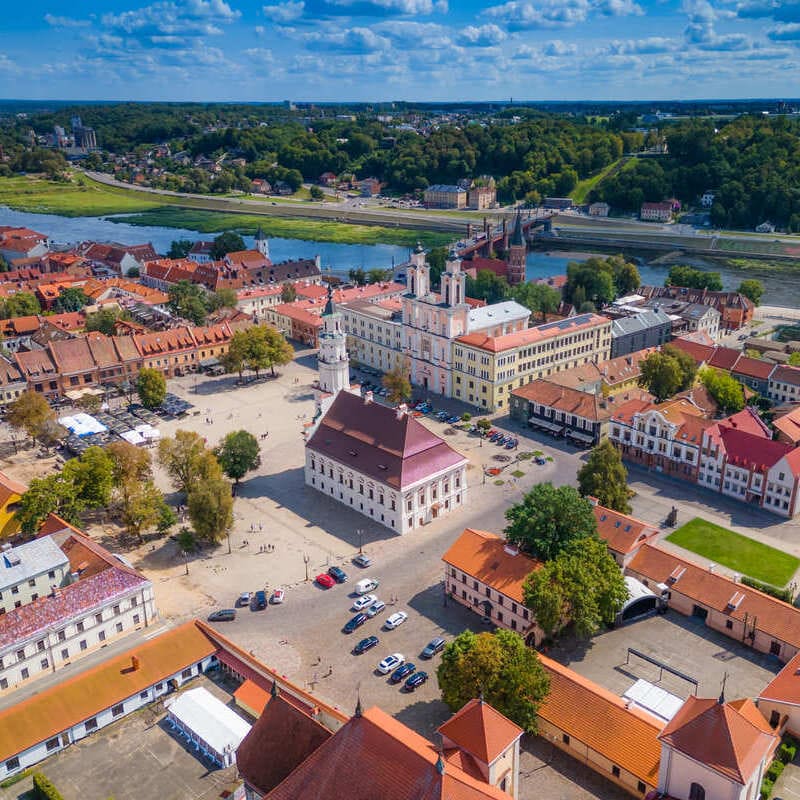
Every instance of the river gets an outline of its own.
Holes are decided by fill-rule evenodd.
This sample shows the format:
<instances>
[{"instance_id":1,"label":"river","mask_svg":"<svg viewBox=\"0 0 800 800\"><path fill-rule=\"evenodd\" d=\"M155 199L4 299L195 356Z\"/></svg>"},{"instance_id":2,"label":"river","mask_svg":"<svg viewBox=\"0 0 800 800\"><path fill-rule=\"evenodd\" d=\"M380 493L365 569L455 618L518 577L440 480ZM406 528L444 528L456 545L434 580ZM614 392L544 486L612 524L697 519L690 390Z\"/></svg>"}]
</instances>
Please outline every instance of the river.
<instances>
[{"instance_id":1,"label":"river","mask_svg":"<svg viewBox=\"0 0 800 800\"><path fill-rule=\"evenodd\" d=\"M57 244L72 244L87 240L114 241L124 244L151 242L158 252L166 253L172 241L178 239L211 239L213 235L191 230L159 226L138 226L113 221L113 217L73 217L17 211L0 206L0 225L25 226L46 234ZM324 271L343 276L352 268L387 269L408 259L409 251L406 247L390 245L357 245L282 238L269 238L270 257L274 261L320 256ZM781 306L800 306L800 283L792 272L761 270L754 267L747 270L715 266L714 270L720 272L724 289L733 291L744 278L757 278L765 285L763 303ZM529 280L563 274L568 262L587 258L594 254L586 252L579 253L530 251L528 255L526 275ZM662 285L668 271L668 266L641 261L638 265L643 284ZM252 246L253 237L244 236L245 242Z\"/></svg>"}]
</instances>

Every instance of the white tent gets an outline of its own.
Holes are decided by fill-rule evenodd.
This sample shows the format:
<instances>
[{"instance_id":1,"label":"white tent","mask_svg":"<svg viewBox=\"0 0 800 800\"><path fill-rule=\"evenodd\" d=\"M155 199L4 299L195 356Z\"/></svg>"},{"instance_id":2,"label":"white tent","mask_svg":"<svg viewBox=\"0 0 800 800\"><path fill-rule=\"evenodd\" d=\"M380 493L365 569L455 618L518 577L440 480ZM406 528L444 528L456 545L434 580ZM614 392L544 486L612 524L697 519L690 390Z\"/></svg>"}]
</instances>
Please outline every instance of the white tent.
<instances>
[{"instance_id":1,"label":"white tent","mask_svg":"<svg viewBox=\"0 0 800 800\"><path fill-rule=\"evenodd\" d=\"M666 723L678 712L684 703L683 699L643 679L639 679L623 693L623 698L654 715Z\"/></svg>"},{"instance_id":2,"label":"white tent","mask_svg":"<svg viewBox=\"0 0 800 800\"><path fill-rule=\"evenodd\" d=\"M149 424L142 424L135 427L135 432L139 434L144 439L149 441L160 439L160 431Z\"/></svg>"},{"instance_id":3,"label":"white tent","mask_svg":"<svg viewBox=\"0 0 800 800\"><path fill-rule=\"evenodd\" d=\"M90 415L85 413L79 413L74 415L61 417L58 420L61 425L65 427L77 436L82 437L97 433L101 433L106 431L107 427Z\"/></svg>"},{"instance_id":4,"label":"white tent","mask_svg":"<svg viewBox=\"0 0 800 800\"><path fill-rule=\"evenodd\" d=\"M202 686L182 693L167 704L167 719L176 728L202 753L225 767L235 763L235 753L240 743L251 729L251 725Z\"/></svg>"},{"instance_id":5,"label":"white tent","mask_svg":"<svg viewBox=\"0 0 800 800\"><path fill-rule=\"evenodd\" d=\"M134 445L141 445L145 443L145 439L141 434L134 430L132 431L127 431L120 434L121 438L130 443Z\"/></svg>"}]
</instances>

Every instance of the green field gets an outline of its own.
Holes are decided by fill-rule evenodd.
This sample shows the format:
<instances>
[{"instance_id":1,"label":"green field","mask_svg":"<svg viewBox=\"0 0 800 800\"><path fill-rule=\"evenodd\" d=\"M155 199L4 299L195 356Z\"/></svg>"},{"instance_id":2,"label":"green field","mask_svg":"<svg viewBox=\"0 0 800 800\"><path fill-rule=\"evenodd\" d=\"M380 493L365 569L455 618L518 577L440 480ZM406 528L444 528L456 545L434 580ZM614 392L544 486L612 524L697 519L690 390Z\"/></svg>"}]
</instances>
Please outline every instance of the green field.
<instances>
[{"instance_id":1,"label":"green field","mask_svg":"<svg viewBox=\"0 0 800 800\"><path fill-rule=\"evenodd\" d=\"M245 234L253 234L260 226L268 236L330 242L346 244L388 244L412 247L420 240L426 247L445 245L453 241L453 235L449 234L373 226L355 225L322 220L289 218L197 210L173 207L156 209L117 218L117 221L135 225L151 225L189 229L207 233L214 233L226 230L235 230Z\"/></svg>"},{"instance_id":2,"label":"green field","mask_svg":"<svg viewBox=\"0 0 800 800\"><path fill-rule=\"evenodd\" d=\"M575 204L580 204L584 203L588 193L600 183L607 176L618 169L623 159L620 158L593 175L579 182L570 194Z\"/></svg>"},{"instance_id":3,"label":"green field","mask_svg":"<svg viewBox=\"0 0 800 800\"><path fill-rule=\"evenodd\" d=\"M700 518L694 518L668 536L667 541L679 546L743 574L778 587L783 587L789 582L800 565L800 561L793 556Z\"/></svg>"}]
</instances>

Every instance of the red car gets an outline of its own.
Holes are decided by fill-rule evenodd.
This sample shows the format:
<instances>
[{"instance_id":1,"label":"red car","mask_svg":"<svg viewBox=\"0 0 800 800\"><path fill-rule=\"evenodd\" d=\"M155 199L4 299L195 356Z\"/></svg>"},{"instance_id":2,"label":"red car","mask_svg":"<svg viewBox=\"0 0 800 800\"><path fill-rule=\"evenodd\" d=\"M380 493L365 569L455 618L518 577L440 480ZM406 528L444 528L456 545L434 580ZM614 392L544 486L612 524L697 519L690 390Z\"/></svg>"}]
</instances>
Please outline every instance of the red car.
<instances>
[{"instance_id":1,"label":"red car","mask_svg":"<svg viewBox=\"0 0 800 800\"><path fill-rule=\"evenodd\" d=\"M315 580L318 585L326 589L330 589L336 584L335 580L329 575L324 573L316 576Z\"/></svg>"}]
</instances>

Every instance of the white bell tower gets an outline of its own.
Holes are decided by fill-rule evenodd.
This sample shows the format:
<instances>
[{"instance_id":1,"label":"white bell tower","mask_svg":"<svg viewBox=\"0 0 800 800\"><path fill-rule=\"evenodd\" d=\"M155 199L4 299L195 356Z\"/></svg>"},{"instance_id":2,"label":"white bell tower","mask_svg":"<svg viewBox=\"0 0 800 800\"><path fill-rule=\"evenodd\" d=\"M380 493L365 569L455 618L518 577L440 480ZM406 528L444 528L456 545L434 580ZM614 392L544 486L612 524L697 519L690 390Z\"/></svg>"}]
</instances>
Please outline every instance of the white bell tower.
<instances>
[{"instance_id":1,"label":"white bell tower","mask_svg":"<svg viewBox=\"0 0 800 800\"><path fill-rule=\"evenodd\" d=\"M318 358L319 387L321 391L335 396L341 390L349 391L351 387L349 378L350 370L349 358L346 346L346 338L342 325L342 315L334 309L333 296L333 288L329 284L327 303L322 316L323 328L320 334L320 344Z\"/></svg>"},{"instance_id":2,"label":"white bell tower","mask_svg":"<svg viewBox=\"0 0 800 800\"><path fill-rule=\"evenodd\" d=\"M263 255L265 259L269 260L270 256L269 251L269 242L267 237L260 225L255 236L255 245L257 250Z\"/></svg>"}]
</instances>

